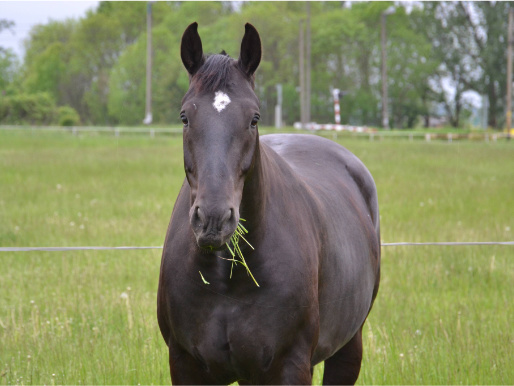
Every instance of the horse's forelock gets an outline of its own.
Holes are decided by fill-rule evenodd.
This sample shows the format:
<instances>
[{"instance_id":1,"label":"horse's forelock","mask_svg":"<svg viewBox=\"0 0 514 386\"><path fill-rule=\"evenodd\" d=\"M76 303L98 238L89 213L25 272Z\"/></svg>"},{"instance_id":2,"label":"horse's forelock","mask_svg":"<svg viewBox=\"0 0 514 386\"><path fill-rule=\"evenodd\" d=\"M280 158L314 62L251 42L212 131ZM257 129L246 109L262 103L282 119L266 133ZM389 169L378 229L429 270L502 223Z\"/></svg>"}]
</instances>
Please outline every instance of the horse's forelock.
<instances>
[{"instance_id":1,"label":"horse's forelock","mask_svg":"<svg viewBox=\"0 0 514 386\"><path fill-rule=\"evenodd\" d=\"M194 82L197 91L213 92L222 89L226 89L229 79L229 73L233 59L223 52L222 54L216 54L208 56L202 66L193 77L192 81Z\"/></svg>"}]
</instances>

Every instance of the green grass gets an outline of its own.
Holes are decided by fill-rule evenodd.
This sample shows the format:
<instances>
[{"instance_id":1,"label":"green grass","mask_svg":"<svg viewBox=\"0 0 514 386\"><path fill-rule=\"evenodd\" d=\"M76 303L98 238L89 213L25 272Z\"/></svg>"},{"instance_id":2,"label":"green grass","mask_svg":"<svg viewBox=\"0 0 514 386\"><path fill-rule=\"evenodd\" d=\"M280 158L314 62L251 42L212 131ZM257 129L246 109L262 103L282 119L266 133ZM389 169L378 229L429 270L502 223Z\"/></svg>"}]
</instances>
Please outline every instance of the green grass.
<instances>
[{"instance_id":1,"label":"green grass","mask_svg":"<svg viewBox=\"0 0 514 386\"><path fill-rule=\"evenodd\" d=\"M156 294L160 260L160 250L94 251L0 253L0 384L169 384L166 348L156 322ZM0 246L162 245L174 201L183 178L181 137L110 136L87 134L75 137L67 133L0 131ZM383 247L381 289L364 330L364 358L359 384L513 384L514 330L511 325L514 318L514 248L506 246L475 247ZM370 142L366 139L342 138L341 142L361 158L370 169L378 186L383 241L514 241L514 143L436 142L427 143L389 140ZM316 370L314 382L319 384L322 366Z\"/></svg>"}]
</instances>

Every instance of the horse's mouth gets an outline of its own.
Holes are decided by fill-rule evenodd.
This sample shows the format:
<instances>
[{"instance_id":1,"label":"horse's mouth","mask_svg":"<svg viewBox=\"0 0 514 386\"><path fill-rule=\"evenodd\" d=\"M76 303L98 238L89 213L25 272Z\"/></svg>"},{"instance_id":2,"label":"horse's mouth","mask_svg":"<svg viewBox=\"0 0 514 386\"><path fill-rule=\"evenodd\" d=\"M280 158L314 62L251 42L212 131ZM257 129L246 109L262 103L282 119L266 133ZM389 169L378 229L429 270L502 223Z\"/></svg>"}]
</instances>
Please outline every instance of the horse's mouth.
<instances>
[{"instance_id":1,"label":"horse's mouth","mask_svg":"<svg viewBox=\"0 0 514 386\"><path fill-rule=\"evenodd\" d=\"M205 234L197 235L196 240L199 247L204 250L211 251L221 251L227 248L226 244L230 241L230 235L224 236L220 234L209 233Z\"/></svg>"}]
</instances>

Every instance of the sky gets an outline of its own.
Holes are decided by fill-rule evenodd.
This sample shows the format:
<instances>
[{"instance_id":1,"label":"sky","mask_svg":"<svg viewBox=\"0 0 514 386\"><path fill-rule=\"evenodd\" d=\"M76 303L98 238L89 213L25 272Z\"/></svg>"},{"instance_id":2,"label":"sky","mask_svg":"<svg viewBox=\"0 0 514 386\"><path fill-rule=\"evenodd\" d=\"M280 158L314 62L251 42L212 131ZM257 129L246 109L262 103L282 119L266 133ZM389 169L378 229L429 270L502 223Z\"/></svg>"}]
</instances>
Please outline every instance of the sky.
<instances>
[{"instance_id":1,"label":"sky","mask_svg":"<svg viewBox=\"0 0 514 386\"><path fill-rule=\"evenodd\" d=\"M50 20L64 20L68 18L73 18L77 19L85 16L87 11L95 9L98 5L100 1L8 1L0 0L0 19L6 19L15 23L14 27L9 30L3 30L0 34L0 46L13 49L20 59L22 58L24 53L23 40L27 38L32 27L38 24L45 24Z\"/></svg>"}]
</instances>

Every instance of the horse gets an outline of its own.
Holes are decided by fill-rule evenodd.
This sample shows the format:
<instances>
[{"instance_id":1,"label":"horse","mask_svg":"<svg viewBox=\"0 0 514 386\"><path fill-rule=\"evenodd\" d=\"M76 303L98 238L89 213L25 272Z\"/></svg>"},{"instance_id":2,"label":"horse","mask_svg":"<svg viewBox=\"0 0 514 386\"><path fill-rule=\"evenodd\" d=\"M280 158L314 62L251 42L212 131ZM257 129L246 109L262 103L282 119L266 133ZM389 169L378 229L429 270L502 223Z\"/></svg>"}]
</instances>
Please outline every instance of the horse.
<instances>
[{"instance_id":1,"label":"horse","mask_svg":"<svg viewBox=\"0 0 514 386\"><path fill-rule=\"evenodd\" d=\"M274 134L259 136L259 101L255 93L255 72L260 64L262 53L260 36L253 25L246 23L238 59L233 59L225 53L204 55L196 21L187 27L181 39L181 59L189 75L189 88L182 101L180 116L183 123L183 152L185 179L174 205L163 248L157 297L157 314L160 330L169 350L169 366L172 384L312 384L313 367L324 360L323 384L355 384L360 371L362 356L362 328L377 295L380 273L380 238L377 190L371 174L360 160L344 147L320 136L305 134ZM228 245L239 224L244 224L246 242L240 242L239 247L248 269L235 262Z\"/></svg>"}]
</instances>

